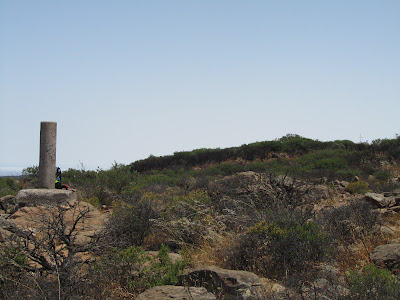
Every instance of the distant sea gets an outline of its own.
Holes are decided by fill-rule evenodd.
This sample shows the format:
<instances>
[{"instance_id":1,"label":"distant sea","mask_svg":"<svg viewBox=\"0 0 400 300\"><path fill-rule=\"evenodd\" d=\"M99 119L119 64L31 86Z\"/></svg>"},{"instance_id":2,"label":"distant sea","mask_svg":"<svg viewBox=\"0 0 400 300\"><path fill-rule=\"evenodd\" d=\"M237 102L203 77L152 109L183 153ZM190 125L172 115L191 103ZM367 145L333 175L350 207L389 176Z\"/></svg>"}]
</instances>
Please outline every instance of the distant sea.
<instances>
[{"instance_id":1,"label":"distant sea","mask_svg":"<svg viewBox=\"0 0 400 300\"><path fill-rule=\"evenodd\" d=\"M11 166L0 165L0 176L21 176L22 174L23 169L26 169L28 165L29 166L33 166L35 164L29 164L29 163L24 166L25 167ZM77 165L67 164L62 164L58 165L62 170L63 171L67 170L70 168L79 170L81 166ZM87 170L96 170L100 167L87 166L84 166L86 171Z\"/></svg>"},{"instance_id":2,"label":"distant sea","mask_svg":"<svg viewBox=\"0 0 400 300\"><path fill-rule=\"evenodd\" d=\"M18 176L22 175L22 170L25 168L21 167L10 167L4 166L6 167L0 166L0 176Z\"/></svg>"}]
</instances>

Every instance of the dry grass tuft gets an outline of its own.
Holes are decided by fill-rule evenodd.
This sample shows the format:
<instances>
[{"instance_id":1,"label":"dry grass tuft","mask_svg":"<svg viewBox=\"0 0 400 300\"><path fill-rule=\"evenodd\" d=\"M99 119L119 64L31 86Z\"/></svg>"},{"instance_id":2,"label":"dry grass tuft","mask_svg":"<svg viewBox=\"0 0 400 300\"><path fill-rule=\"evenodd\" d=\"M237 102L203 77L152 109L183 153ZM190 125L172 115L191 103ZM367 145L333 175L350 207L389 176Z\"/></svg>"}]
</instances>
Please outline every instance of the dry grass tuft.
<instances>
[{"instance_id":1,"label":"dry grass tuft","mask_svg":"<svg viewBox=\"0 0 400 300\"><path fill-rule=\"evenodd\" d=\"M193 267L196 268L202 266L213 265L221 267L227 267L226 249L229 249L235 242L235 237L231 234L215 234L212 239L204 239L202 243L197 247L188 252L189 254L189 258Z\"/></svg>"}]
</instances>

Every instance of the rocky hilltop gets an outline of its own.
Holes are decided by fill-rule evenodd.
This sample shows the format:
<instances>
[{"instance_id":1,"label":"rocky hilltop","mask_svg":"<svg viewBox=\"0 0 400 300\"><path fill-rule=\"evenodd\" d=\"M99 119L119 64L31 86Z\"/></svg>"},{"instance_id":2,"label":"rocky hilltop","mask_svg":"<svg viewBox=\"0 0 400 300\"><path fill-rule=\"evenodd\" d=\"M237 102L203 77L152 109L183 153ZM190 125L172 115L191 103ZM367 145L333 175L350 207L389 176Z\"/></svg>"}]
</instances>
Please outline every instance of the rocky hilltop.
<instances>
[{"instance_id":1,"label":"rocky hilltop","mask_svg":"<svg viewBox=\"0 0 400 300\"><path fill-rule=\"evenodd\" d=\"M169 157L174 163L163 169L145 170L145 162L141 162L142 171L133 170L131 166L117 165L106 171L66 170L62 179L77 191L35 190L35 177L18 180L2 179L2 190L10 194L0 198L0 298L9 299L296 299L400 299L400 287L398 277L400 270L400 171L398 158L380 152L341 148L313 150L304 154L294 153L269 153L261 159L254 154L251 160L232 160L195 165L195 161L187 168L176 165L177 159ZM182 160L194 158L187 154Z\"/></svg>"}]
</instances>

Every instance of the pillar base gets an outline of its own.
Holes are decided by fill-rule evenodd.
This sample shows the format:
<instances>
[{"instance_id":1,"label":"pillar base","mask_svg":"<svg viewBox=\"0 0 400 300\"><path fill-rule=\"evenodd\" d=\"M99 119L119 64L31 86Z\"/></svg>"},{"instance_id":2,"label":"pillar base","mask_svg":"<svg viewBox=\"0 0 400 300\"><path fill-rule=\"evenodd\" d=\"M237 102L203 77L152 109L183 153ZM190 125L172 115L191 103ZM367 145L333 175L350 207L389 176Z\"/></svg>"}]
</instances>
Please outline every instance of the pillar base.
<instances>
[{"instance_id":1,"label":"pillar base","mask_svg":"<svg viewBox=\"0 0 400 300\"><path fill-rule=\"evenodd\" d=\"M44 206L65 205L72 201L77 201L77 193L70 190L54 189L24 189L19 191L16 197L16 201L20 207L25 206L31 207L34 206Z\"/></svg>"}]
</instances>

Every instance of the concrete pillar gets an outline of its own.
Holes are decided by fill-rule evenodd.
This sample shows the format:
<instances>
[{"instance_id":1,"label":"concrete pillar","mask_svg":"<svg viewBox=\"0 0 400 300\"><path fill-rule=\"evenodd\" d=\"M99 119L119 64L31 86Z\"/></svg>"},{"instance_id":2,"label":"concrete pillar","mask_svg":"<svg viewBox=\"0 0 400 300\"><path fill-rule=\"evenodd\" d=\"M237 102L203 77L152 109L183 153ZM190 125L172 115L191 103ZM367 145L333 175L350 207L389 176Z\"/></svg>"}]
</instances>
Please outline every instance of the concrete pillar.
<instances>
[{"instance_id":1,"label":"concrete pillar","mask_svg":"<svg viewBox=\"0 0 400 300\"><path fill-rule=\"evenodd\" d=\"M39 173L39 188L55 189L55 179L56 157L56 148L57 126L57 122L41 122L40 139L40 150Z\"/></svg>"}]
</instances>

